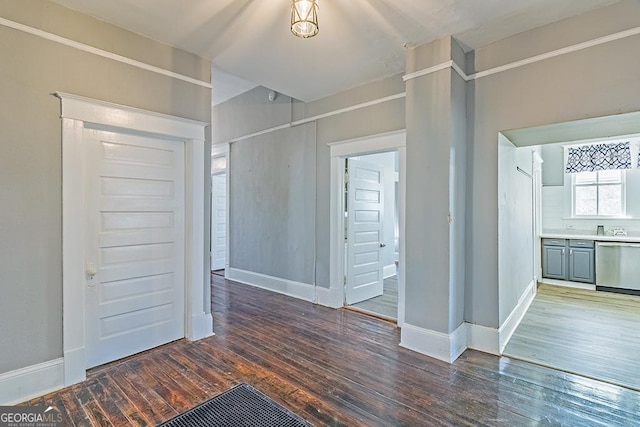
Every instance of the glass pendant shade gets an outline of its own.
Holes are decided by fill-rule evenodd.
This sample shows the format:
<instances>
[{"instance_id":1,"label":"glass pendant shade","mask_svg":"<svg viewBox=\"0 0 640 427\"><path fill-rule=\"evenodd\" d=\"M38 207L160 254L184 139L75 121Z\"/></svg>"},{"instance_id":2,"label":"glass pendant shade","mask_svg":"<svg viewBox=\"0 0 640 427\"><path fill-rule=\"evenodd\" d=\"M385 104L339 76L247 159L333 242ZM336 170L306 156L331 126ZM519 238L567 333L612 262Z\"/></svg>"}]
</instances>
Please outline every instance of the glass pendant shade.
<instances>
[{"instance_id":1,"label":"glass pendant shade","mask_svg":"<svg viewBox=\"0 0 640 427\"><path fill-rule=\"evenodd\" d=\"M292 0L291 15L291 30L294 35L303 38L307 38L315 36L319 32L318 21L318 0Z\"/></svg>"}]
</instances>

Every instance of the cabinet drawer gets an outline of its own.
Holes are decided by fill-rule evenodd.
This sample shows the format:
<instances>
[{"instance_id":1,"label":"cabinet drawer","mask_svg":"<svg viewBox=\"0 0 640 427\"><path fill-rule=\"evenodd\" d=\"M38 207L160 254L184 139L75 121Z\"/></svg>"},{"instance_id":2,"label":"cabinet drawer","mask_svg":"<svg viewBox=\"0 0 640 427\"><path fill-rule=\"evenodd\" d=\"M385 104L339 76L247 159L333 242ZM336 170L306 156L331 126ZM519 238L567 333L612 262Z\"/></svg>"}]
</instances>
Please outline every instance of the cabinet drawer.
<instances>
[{"instance_id":1,"label":"cabinet drawer","mask_svg":"<svg viewBox=\"0 0 640 427\"><path fill-rule=\"evenodd\" d=\"M566 244L566 239L559 239L543 238L541 243L545 246L565 246Z\"/></svg>"},{"instance_id":2,"label":"cabinet drawer","mask_svg":"<svg viewBox=\"0 0 640 427\"><path fill-rule=\"evenodd\" d=\"M572 238L569 242L569 246L573 248L589 248L593 249L595 247L594 245L594 241L592 240L574 240Z\"/></svg>"}]
</instances>

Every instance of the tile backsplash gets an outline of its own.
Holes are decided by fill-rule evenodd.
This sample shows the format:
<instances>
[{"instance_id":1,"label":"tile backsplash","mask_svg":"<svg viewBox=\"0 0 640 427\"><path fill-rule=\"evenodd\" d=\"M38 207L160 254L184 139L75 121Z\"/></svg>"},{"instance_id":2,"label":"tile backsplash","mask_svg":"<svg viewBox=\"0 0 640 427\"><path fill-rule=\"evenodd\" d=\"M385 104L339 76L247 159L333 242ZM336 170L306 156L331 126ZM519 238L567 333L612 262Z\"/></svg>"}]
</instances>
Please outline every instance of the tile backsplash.
<instances>
[{"instance_id":1,"label":"tile backsplash","mask_svg":"<svg viewBox=\"0 0 640 427\"><path fill-rule=\"evenodd\" d=\"M636 219L583 219L570 217L570 202L565 202L565 188L562 186L542 186L542 225L543 231L547 231L552 230L557 231L561 230L582 231L588 232L590 234L595 234L598 225L603 225L605 229L605 234L611 235L613 228L623 227L631 235L640 235L640 220Z\"/></svg>"}]
</instances>

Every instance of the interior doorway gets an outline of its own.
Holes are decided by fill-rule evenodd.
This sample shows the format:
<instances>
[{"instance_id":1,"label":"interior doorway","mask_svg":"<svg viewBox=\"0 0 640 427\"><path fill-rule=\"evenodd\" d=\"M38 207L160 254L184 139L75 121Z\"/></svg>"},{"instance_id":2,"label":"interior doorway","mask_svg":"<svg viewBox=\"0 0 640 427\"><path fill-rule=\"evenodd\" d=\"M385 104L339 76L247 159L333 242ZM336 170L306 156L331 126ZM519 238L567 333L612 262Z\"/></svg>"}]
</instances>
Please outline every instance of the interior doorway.
<instances>
[{"instance_id":1,"label":"interior doorway","mask_svg":"<svg viewBox=\"0 0 640 427\"><path fill-rule=\"evenodd\" d=\"M406 153L406 132L402 130L368 137L330 143L331 161L330 204L330 274L331 278L330 291L340 298L341 306L364 310L379 317L395 321L399 327L403 326L405 301L404 282L404 248ZM375 283L381 294L372 298L384 296L384 277L390 287L396 284L397 294L390 305L392 310L389 315L354 306L364 301L358 299L358 292L351 292L361 285L380 280L383 284ZM349 204L347 187L351 178L346 172L350 161L352 170L358 163L361 167L361 176L355 178L362 181L361 192L351 190L352 208L360 208L361 212L353 211L349 218ZM369 160L390 156L392 160L387 168L391 188L384 190L382 172L379 176ZM352 243L362 244L360 252L354 247L349 250L349 221L351 221ZM383 228L385 212L393 220L385 234ZM366 269L376 264L375 274L372 269ZM383 194L377 194L376 186ZM386 195L387 200L386 207L384 201Z\"/></svg>"},{"instance_id":2,"label":"interior doorway","mask_svg":"<svg viewBox=\"0 0 640 427\"><path fill-rule=\"evenodd\" d=\"M640 113L635 112L507 131L508 144L501 144L499 152L499 192L501 199L499 210L499 292L501 304L522 295L527 297L526 283L533 274L533 298L530 304L516 304L501 328L511 319L520 317L501 352L510 358L523 360L632 389L640 390L640 375L636 375L635 356L640 350L639 316L640 298L633 290L638 274L630 274L630 280L624 280L625 273L638 264L638 258L628 260L621 248L640 246L640 229L634 220L640 212L636 188L640 188L640 170L637 166L640 143ZM538 209L518 227L519 235L514 232L515 221L525 217L519 212L523 203L512 195L525 193L516 179L526 183L515 166L524 168L532 153L539 153L541 169L532 168L534 183L533 200ZM521 243L524 229L533 229L533 273L519 274L529 270L528 250L514 246ZM577 161L571 159L571 151L580 154Z\"/></svg>"},{"instance_id":3,"label":"interior doorway","mask_svg":"<svg viewBox=\"0 0 640 427\"><path fill-rule=\"evenodd\" d=\"M224 276L228 262L228 155L227 145L212 146L211 189L211 227L210 225L211 241L210 252L211 258L211 271L216 274Z\"/></svg>"},{"instance_id":4,"label":"interior doorway","mask_svg":"<svg viewBox=\"0 0 640 427\"><path fill-rule=\"evenodd\" d=\"M226 192L226 186L227 176L225 172L212 174L211 223L211 270L214 271L224 270L226 262L226 231L227 227L226 218L227 201Z\"/></svg>"},{"instance_id":5,"label":"interior doorway","mask_svg":"<svg viewBox=\"0 0 640 427\"><path fill-rule=\"evenodd\" d=\"M385 152L352 156L345 159L345 279L345 304L351 307L388 320L396 321L398 310L398 290L397 267L399 260L399 231L397 190L399 178L398 150Z\"/></svg>"},{"instance_id":6,"label":"interior doorway","mask_svg":"<svg viewBox=\"0 0 640 427\"><path fill-rule=\"evenodd\" d=\"M94 272L98 264L86 265L84 227L78 224L85 224L84 173L86 168L84 132L89 129L130 134L164 140L180 141L184 150L182 179L184 191L183 220L181 227L176 223L172 230L184 243L183 249L184 269L173 271L180 276L184 314L180 335L192 340L212 335L212 316L205 304L209 291L209 281L205 279L205 260L202 255L206 222L201 194L205 194L205 166L200 160L205 152L205 123L197 122L106 102L58 92L62 108L63 243L63 323L64 385L68 386L86 380L87 352L85 299L93 277L100 277L101 271ZM153 203L139 203L139 206L157 206L160 197L175 191L165 178L152 182L144 181L145 176L138 176L121 200L128 200L144 191L151 192ZM121 172L132 172L132 164L149 165L148 159L139 148L124 144L131 153L129 160L119 158L121 151L113 151L111 159L122 160ZM102 185L101 192L110 192L119 178L109 177L107 185ZM157 224L169 224L163 220L150 225L154 237L159 233ZM168 151L157 150L160 159L170 156ZM131 258L130 254L121 257L121 263L126 264ZM151 219L147 214L137 217L143 222ZM102 229L101 238L106 239L112 237ZM129 234L128 238L139 238L139 233ZM155 280L148 289L161 284ZM121 301L123 293L113 300ZM133 224L124 219L121 224Z\"/></svg>"}]
</instances>

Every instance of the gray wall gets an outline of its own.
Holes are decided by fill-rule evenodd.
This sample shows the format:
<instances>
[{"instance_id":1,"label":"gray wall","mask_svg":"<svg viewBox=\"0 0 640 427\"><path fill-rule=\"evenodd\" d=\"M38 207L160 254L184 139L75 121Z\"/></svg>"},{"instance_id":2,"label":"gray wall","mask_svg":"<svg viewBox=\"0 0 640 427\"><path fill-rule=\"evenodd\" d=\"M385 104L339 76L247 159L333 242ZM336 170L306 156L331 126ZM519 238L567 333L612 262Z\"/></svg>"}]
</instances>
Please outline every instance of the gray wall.
<instances>
[{"instance_id":1,"label":"gray wall","mask_svg":"<svg viewBox=\"0 0 640 427\"><path fill-rule=\"evenodd\" d=\"M450 291L449 287L450 257L449 225L447 221L449 210L449 168L451 116L451 103L450 94L451 70L447 69L428 75L407 82L406 115L407 130L406 193L406 219L405 258L406 272L405 287L406 291L405 320L408 324L445 333L449 332L449 311ZM408 71L413 71L410 62L418 63L420 68L431 66L449 59L450 39L443 40L415 49L408 54ZM436 56L433 63L421 63L422 58ZM444 57L437 56L440 50L444 51Z\"/></svg>"},{"instance_id":2,"label":"gray wall","mask_svg":"<svg viewBox=\"0 0 640 427\"><path fill-rule=\"evenodd\" d=\"M450 333L463 323L464 305L465 226L466 105L466 83L450 68L410 80L406 84L407 159L406 244L406 292L405 321L411 325L444 333ZM453 38L447 37L408 52L407 71L411 72L463 57L461 48Z\"/></svg>"},{"instance_id":3,"label":"gray wall","mask_svg":"<svg viewBox=\"0 0 640 427\"><path fill-rule=\"evenodd\" d=\"M3 207L0 211L0 282L3 294L0 300L0 373L62 357L62 286L61 223L62 219L61 188L61 134L60 101L51 95L56 90L208 122L210 117L210 90L86 53L0 25L0 90L3 100L0 111L0 202ZM210 63L193 55L169 47L54 4L41 0L19 1L0 1L0 16L125 56L207 81L210 77ZM208 270L208 237L203 252ZM210 159L204 158L206 171L210 168ZM205 204L209 206L207 191Z\"/></svg>"},{"instance_id":4,"label":"gray wall","mask_svg":"<svg viewBox=\"0 0 640 427\"><path fill-rule=\"evenodd\" d=\"M292 121L292 98L279 94L274 101L268 101L269 90L261 87L257 87L229 101L215 105L212 112L212 138L213 144L227 142L235 138L247 135L266 129L288 123Z\"/></svg>"},{"instance_id":5,"label":"gray wall","mask_svg":"<svg viewBox=\"0 0 640 427\"><path fill-rule=\"evenodd\" d=\"M316 161L304 171L303 177L316 177L310 182L301 187L292 181L290 187L280 186L276 198L295 197L295 201L309 201L310 205L295 204L290 207L295 211L315 206L314 224L311 228L315 234L315 283L321 287L329 288L330 168L330 152L327 143L404 129L404 99L398 99L369 107L328 117L311 122L304 128L313 129L313 138L306 136L305 143L313 141ZM353 105L402 92L405 88L400 75L309 103L303 103L280 94L273 103L267 100L269 89L258 87L213 108L212 128L215 142L226 142L254 132L347 107ZM232 237L230 245L233 252L233 237L238 228L249 224L255 241L265 242L272 234L271 229L279 229L281 218L275 215L259 223L253 222L250 210L259 208L256 200L244 199L244 210L234 209L234 195L249 191L242 185L251 179L248 169L236 169L236 162L244 163L241 157L253 158L248 149L239 153L234 150L242 144L257 150L260 143L266 141L278 150L278 164L288 164L295 160L295 151L279 148L276 140L268 139L267 135L232 143L229 179L231 187L229 229ZM238 263L231 256L230 267L254 272L269 271L269 276L312 283L306 264L293 267L281 265L278 252L262 252L259 257L237 259ZM301 139L297 137L298 127L277 130L277 140L288 144ZM302 249L307 250L307 245L313 238L308 234L298 240ZM271 172L262 169L264 182L268 184ZM287 219L287 224L297 229L292 216ZM309 194L314 194L314 200L308 200ZM238 245L237 252L245 250ZM294 193L305 191L304 195Z\"/></svg>"},{"instance_id":6,"label":"gray wall","mask_svg":"<svg viewBox=\"0 0 640 427\"><path fill-rule=\"evenodd\" d=\"M533 262L533 180L517 170L517 167L532 175L532 153L529 147L517 148L506 138L500 134L498 143L499 173L498 191L499 197L498 213L499 217L499 294L500 306L510 311L501 313L501 317L506 318L517 304L521 296L534 277Z\"/></svg>"},{"instance_id":7,"label":"gray wall","mask_svg":"<svg viewBox=\"0 0 640 427\"><path fill-rule=\"evenodd\" d=\"M464 321L466 270L466 250L467 244L466 221L467 214L466 201L467 186L466 175L466 167L468 154L467 141L467 125L468 121L467 108L467 84L457 73L453 73L451 85L451 107L452 125L451 134L450 185L454 193L450 198L450 211L452 215L452 223L450 227L450 238L452 262L450 267L451 287L451 293L449 319L450 330L452 331ZM452 49L454 59L463 52L455 42Z\"/></svg>"},{"instance_id":8,"label":"gray wall","mask_svg":"<svg viewBox=\"0 0 640 427\"><path fill-rule=\"evenodd\" d=\"M231 225L229 229L230 245L230 266L241 269L304 283L314 283L314 242L315 224L315 124L312 123L274 132L232 144L230 154L230 200L229 204Z\"/></svg>"},{"instance_id":9,"label":"gray wall","mask_svg":"<svg viewBox=\"0 0 640 427\"><path fill-rule=\"evenodd\" d=\"M501 325L513 308L511 301L498 301L498 153L497 134L502 130L521 128L640 110L640 82L637 71L640 66L640 56L629 54L640 50L640 36L633 36L478 79L470 86L473 112L473 126L468 143L472 154L469 158L467 202L468 218L467 291L474 296L466 299L465 320L494 328ZM610 7L523 33L477 50L474 55L467 55L477 72L579 42L635 27L640 23L640 4L636 1L624 1Z\"/></svg>"}]
</instances>

